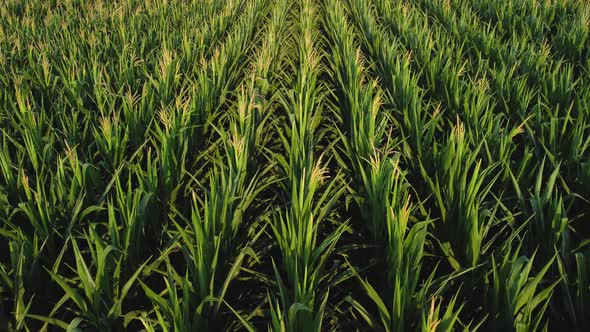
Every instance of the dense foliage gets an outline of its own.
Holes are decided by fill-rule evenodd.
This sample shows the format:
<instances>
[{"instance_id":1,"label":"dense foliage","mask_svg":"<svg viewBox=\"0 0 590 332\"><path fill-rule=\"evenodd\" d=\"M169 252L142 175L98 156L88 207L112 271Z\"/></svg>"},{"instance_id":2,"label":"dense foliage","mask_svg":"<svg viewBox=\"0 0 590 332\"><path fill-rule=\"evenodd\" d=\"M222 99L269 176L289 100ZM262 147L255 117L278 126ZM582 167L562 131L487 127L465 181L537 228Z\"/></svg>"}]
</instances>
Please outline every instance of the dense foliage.
<instances>
[{"instance_id":1,"label":"dense foliage","mask_svg":"<svg viewBox=\"0 0 590 332\"><path fill-rule=\"evenodd\" d=\"M71 331L219 331L224 330L325 331L381 330L386 331L485 331L590 330L590 5L584 0L94 0L2 1L0 10L0 331L66 330Z\"/></svg>"}]
</instances>

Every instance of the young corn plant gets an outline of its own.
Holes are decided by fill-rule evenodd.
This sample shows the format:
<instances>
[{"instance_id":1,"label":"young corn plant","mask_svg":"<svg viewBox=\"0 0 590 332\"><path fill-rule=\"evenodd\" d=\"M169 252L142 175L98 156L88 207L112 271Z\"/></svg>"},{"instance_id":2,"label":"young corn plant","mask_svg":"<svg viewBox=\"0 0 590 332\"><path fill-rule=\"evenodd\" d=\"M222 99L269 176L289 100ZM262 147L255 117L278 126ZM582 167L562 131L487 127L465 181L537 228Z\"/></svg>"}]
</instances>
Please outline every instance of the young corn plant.
<instances>
[{"instance_id":1,"label":"young corn plant","mask_svg":"<svg viewBox=\"0 0 590 332\"><path fill-rule=\"evenodd\" d=\"M522 210L530 216L528 223L530 243L531 248L539 248L538 252L541 259L548 260L554 255L555 248L557 248L563 253L569 252L570 248L563 247L568 244L565 240L567 231L568 219L563 197L559 192L556 186L560 170L559 166L555 168L548 178L544 178L545 158L539 167L533 191L530 195L525 196L515 177L512 175L512 181ZM545 180L545 187L543 190L543 183Z\"/></svg>"},{"instance_id":2,"label":"young corn plant","mask_svg":"<svg viewBox=\"0 0 590 332\"><path fill-rule=\"evenodd\" d=\"M14 148L22 152L26 157L24 166L34 174L40 177L44 170L50 164L54 157L51 147L55 138L47 124L51 123L48 112L35 102L32 91L25 78L21 76L16 76L13 81L14 89L14 101L10 103L10 108L14 110L7 115L11 126L16 132L18 139L12 141L15 146Z\"/></svg>"},{"instance_id":3,"label":"young corn plant","mask_svg":"<svg viewBox=\"0 0 590 332\"><path fill-rule=\"evenodd\" d=\"M440 302L436 304L436 298L432 297L428 310L422 310L421 327L421 331L426 332L436 332L434 331L448 332L455 331L459 316L462 309L463 305L456 309L456 303L458 294L455 294L451 299L443 313L443 307Z\"/></svg>"},{"instance_id":4,"label":"young corn plant","mask_svg":"<svg viewBox=\"0 0 590 332\"><path fill-rule=\"evenodd\" d=\"M381 192L383 203L386 209L382 219L385 228L381 240L384 244L385 258L384 266L385 272L384 288L378 291L366 281L361 279L361 283L368 295L378 308L380 327L387 331L404 331L412 326L412 321L420 314L417 310L426 295L425 288L419 289L421 266L427 232L427 222L416 223L410 226L410 217L414 208L410 203L409 191L401 173L397 161L391 160L381 161L378 157L374 157L371 161L372 186L386 186L390 190ZM376 324L375 319L366 319L370 326ZM377 214L383 210L376 210Z\"/></svg>"},{"instance_id":5,"label":"young corn plant","mask_svg":"<svg viewBox=\"0 0 590 332\"><path fill-rule=\"evenodd\" d=\"M154 132L152 136L153 145L157 154L155 160L153 160L153 167L157 170L158 174L157 180L158 184L158 189L157 193L165 201L174 202L178 190L184 179L188 151L189 149L189 131L192 125L190 108L187 100L183 96L176 98L177 102L173 105L162 108L158 114L159 122L154 128Z\"/></svg>"},{"instance_id":6,"label":"young corn plant","mask_svg":"<svg viewBox=\"0 0 590 332\"><path fill-rule=\"evenodd\" d=\"M564 305L571 325L576 331L584 331L590 328L590 318L586 313L590 304L590 278L589 278L590 256L588 250L572 253L571 258L567 257L563 261L558 259L560 273L563 277L560 289L562 303L558 301L557 305ZM568 262L572 257L573 263Z\"/></svg>"},{"instance_id":7,"label":"young corn plant","mask_svg":"<svg viewBox=\"0 0 590 332\"><path fill-rule=\"evenodd\" d=\"M588 151L590 147L590 134L588 130L590 127L587 120L587 115L583 112L576 112L577 107L572 106L570 106L565 113L558 108L552 109L542 106L536 107L536 115L534 119L531 123L527 123L526 128L530 136L535 137L535 144L539 155L544 156L554 165L560 165L561 171L561 177L567 178L567 184L574 184L583 177L583 165L587 159ZM578 188L567 188L574 191Z\"/></svg>"},{"instance_id":8,"label":"young corn plant","mask_svg":"<svg viewBox=\"0 0 590 332\"><path fill-rule=\"evenodd\" d=\"M3 322L0 328L7 330L24 330L28 329L27 322L27 316L34 298L31 289L27 289L31 281L36 277L40 253L38 237L34 236L34 242L29 242L22 234L19 230L8 233L8 229L2 230L4 240L8 242L10 261L5 265L0 265L0 293L2 306L0 306L0 316Z\"/></svg>"},{"instance_id":9,"label":"young corn plant","mask_svg":"<svg viewBox=\"0 0 590 332\"><path fill-rule=\"evenodd\" d=\"M127 186L123 185L120 179L116 177L115 182L115 197L107 199L106 203L106 207L108 218L108 225L109 239L112 246L123 253L123 261L131 266L138 266L143 260L149 232L151 224L155 221L153 218L153 206L154 194L137 189L133 189L130 181L128 181Z\"/></svg>"},{"instance_id":10,"label":"young corn plant","mask_svg":"<svg viewBox=\"0 0 590 332\"><path fill-rule=\"evenodd\" d=\"M120 166L124 160L126 154L126 150L129 139L126 128L122 123L119 114L113 114L112 117L104 116L100 119L98 128L94 128L94 136L100 155L104 162L104 166L109 172L114 173Z\"/></svg>"},{"instance_id":11,"label":"young corn plant","mask_svg":"<svg viewBox=\"0 0 590 332\"><path fill-rule=\"evenodd\" d=\"M90 253L90 259L88 263L73 236L70 240L75 260L75 268L71 268L77 276L70 278L59 274L57 265L51 270L47 269L47 272L51 277L65 292L64 296L58 300L48 317L30 314L27 316L46 323L45 329L49 323L65 330L74 328L87 327L107 331L114 331L119 330L126 325L122 318L129 313L123 313L123 302L127 296L143 270L145 263L140 266L134 273L128 276L124 274L125 267L123 258L117 251L115 247L108 245L101 239L94 229L90 227L90 234L84 234ZM67 301L72 301L77 308L74 312L75 316L69 323L60 319L52 317Z\"/></svg>"},{"instance_id":12,"label":"young corn plant","mask_svg":"<svg viewBox=\"0 0 590 332\"><path fill-rule=\"evenodd\" d=\"M23 193L23 182L22 171L19 175L18 169L23 169L24 157L23 155L15 156L19 159L15 161L15 157L11 156L11 145L8 140L8 133L3 128L2 133L2 144L0 156L0 165L1 175L0 179L2 182L2 191L8 201L7 203L11 205L15 203Z\"/></svg>"},{"instance_id":13,"label":"young corn plant","mask_svg":"<svg viewBox=\"0 0 590 332\"><path fill-rule=\"evenodd\" d=\"M552 265L555 257L550 260L536 274L533 274L533 263L535 259L535 253L530 258L520 255L521 244L514 248L510 240L505 246L503 255L497 260L493 254L491 260L492 268L489 277L489 283L486 293L486 297L489 313L489 317L486 324L492 330L517 331L546 330L548 329L545 313L555 287L561 281L559 280L547 285L544 284L546 274Z\"/></svg>"},{"instance_id":14,"label":"young corn plant","mask_svg":"<svg viewBox=\"0 0 590 332\"><path fill-rule=\"evenodd\" d=\"M208 298L199 306L195 309L191 308L191 287L189 279L187 275L181 276L175 272L168 259L166 259L166 274L164 278L165 287L166 298L155 292L142 282L140 282L147 296L154 305L155 320L148 318L147 312L137 318L142 324L147 331L192 331L199 328L199 324L203 311L203 307L215 299ZM177 288L180 288L180 295Z\"/></svg>"},{"instance_id":15,"label":"young corn plant","mask_svg":"<svg viewBox=\"0 0 590 332\"><path fill-rule=\"evenodd\" d=\"M493 176L494 164L482 169L481 160L477 161L477 155L482 143L472 150L466 137L466 133L462 123L458 121L448 139L439 151L437 146L434 150L435 160L438 170L432 179L422 164L421 171L424 179L428 184L434 194L436 205L440 212L440 220L434 226L442 250L453 268L457 270L463 267L472 267L478 264L482 249L485 243L490 223L489 219L494 217L485 207L485 201L498 175Z\"/></svg>"}]
</instances>

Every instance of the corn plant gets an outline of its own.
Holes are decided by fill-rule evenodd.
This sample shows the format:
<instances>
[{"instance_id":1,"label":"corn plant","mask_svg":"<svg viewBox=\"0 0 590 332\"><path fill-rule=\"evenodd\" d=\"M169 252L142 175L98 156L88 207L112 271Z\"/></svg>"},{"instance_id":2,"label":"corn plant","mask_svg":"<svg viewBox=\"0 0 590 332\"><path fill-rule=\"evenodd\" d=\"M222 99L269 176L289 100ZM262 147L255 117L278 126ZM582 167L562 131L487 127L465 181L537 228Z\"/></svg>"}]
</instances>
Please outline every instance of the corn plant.
<instances>
[{"instance_id":1,"label":"corn plant","mask_svg":"<svg viewBox=\"0 0 590 332\"><path fill-rule=\"evenodd\" d=\"M489 327L493 329L499 329L521 331L547 329L547 323L544 319L544 314L554 289L559 280L547 285L540 284L554 261L555 257L545 264L535 275L531 274L535 255L533 254L530 258L525 256L519 256L521 247L519 244L515 249L509 241L506 247L507 253L497 262L492 256L492 268L490 274L489 288L486 296L490 310Z\"/></svg>"},{"instance_id":2,"label":"corn plant","mask_svg":"<svg viewBox=\"0 0 590 332\"><path fill-rule=\"evenodd\" d=\"M572 322L575 329L581 331L585 330L590 325L590 320L584 314L586 309L590 303L590 289L588 277L588 250L574 253L570 256L563 260L558 260L560 273L563 277L559 291L564 302L557 302L564 305L567 313ZM570 263L570 260L575 261Z\"/></svg>"},{"instance_id":3,"label":"corn plant","mask_svg":"<svg viewBox=\"0 0 590 332\"><path fill-rule=\"evenodd\" d=\"M7 330L12 329L16 330L27 328L26 319L33 298L27 299L31 295L27 295L28 278L30 279L36 267L36 261L39 254L37 246L33 246L27 242L22 234L18 232L14 235L14 239L9 240L10 260L10 265L6 266L0 266L2 282L2 307L6 306L10 307L3 310L4 322L2 328ZM5 316L6 311L12 312L10 316Z\"/></svg>"},{"instance_id":4,"label":"corn plant","mask_svg":"<svg viewBox=\"0 0 590 332\"><path fill-rule=\"evenodd\" d=\"M489 227L489 219L486 224L486 215L483 205L486 196L490 191L497 176L487 180L488 176L494 170L494 165L482 169L481 161L477 161L477 151L481 145L474 150L470 150L465 139L465 133L463 125L458 122L445 145L439 151L435 150L436 162L442 172L432 180L423 167L422 174L432 190L441 214L440 224L435 225L436 231L440 231L441 247L453 267L457 269L461 266L475 266L478 262Z\"/></svg>"},{"instance_id":5,"label":"corn plant","mask_svg":"<svg viewBox=\"0 0 590 332\"><path fill-rule=\"evenodd\" d=\"M75 260L75 269L77 276L71 279L59 274L55 271L47 270L52 279L62 288L65 294L57 303L48 317L30 314L29 316L64 329L73 328L86 325L93 328L109 331L118 329L116 322L126 314L121 311L123 302L142 271L144 263L129 277L123 275L123 259L115 257L117 253L116 248L104 243L92 228L89 235L84 236L89 245L92 266L86 262L75 238L70 239ZM73 301L77 309L76 318L69 323L50 316L69 300ZM93 276L92 270L96 270Z\"/></svg>"}]
</instances>

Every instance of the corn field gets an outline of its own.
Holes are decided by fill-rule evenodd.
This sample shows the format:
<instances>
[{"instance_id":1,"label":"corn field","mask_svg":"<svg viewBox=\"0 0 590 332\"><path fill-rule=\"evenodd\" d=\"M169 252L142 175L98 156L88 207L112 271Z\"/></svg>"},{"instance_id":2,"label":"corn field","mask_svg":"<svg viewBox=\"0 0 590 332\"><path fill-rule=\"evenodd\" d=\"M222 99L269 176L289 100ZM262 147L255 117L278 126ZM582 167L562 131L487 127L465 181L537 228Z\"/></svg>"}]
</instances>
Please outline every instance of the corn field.
<instances>
[{"instance_id":1,"label":"corn field","mask_svg":"<svg viewBox=\"0 0 590 332\"><path fill-rule=\"evenodd\" d=\"M36 1L2 0L0 6L0 331L388 331L590 331L590 3L584 0L61 0Z\"/></svg>"}]
</instances>

